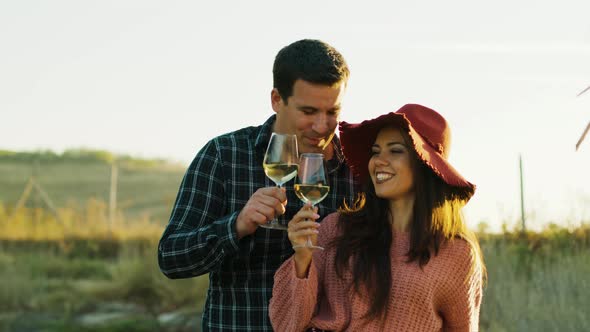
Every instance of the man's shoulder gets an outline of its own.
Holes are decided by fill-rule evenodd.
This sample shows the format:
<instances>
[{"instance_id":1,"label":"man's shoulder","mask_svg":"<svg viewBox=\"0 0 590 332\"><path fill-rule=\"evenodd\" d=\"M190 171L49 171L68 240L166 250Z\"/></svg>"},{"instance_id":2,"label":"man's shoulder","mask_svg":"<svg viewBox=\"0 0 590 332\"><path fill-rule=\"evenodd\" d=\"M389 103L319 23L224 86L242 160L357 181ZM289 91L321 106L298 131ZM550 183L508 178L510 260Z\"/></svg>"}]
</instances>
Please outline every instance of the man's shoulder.
<instances>
[{"instance_id":1,"label":"man's shoulder","mask_svg":"<svg viewBox=\"0 0 590 332\"><path fill-rule=\"evenodd\" d=\"M262 126L249 126L221 134L213 138L213 140L221 141L238 139L242 139L255 138L261 129Z\"/></svg>"},{"instance_id":2,"label":"man's shoulder","mask_svg":"<svg viewBox=\"0 0 590 332\"><path fill-rule=\"evenodd\" d=\"M263 124L252 126L243 127L217 136L209 141L218 146L226 146L255 145L260 144L266 140L268 140L267 136L269 136L275 117L275 115L271 115Z\"/></svg>"},{"instance_id":3,"label":"man's shoulder","mask_svg":"<svg viewBox=\"0 0 590 332\"><path fill-rule=\"evenodd\" d=\"M207 144L208 146L213 147L217 150L224 150L228 149L233 150L242 148L249 149L255 145L261 129L261 126L251 126L249 127L245 127L229 132L227 132L211 138Z\"/></svg>"}]
</instances>

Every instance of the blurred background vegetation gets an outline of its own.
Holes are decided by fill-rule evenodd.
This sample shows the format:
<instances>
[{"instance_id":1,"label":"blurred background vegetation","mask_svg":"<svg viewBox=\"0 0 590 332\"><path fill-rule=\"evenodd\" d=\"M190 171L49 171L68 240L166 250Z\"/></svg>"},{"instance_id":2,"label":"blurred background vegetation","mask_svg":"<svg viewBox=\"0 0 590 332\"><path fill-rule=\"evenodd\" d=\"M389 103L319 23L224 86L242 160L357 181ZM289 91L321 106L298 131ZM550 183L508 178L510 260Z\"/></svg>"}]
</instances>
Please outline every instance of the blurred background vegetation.
<instances>
[{"instance_id":1,"label":"blurred background vegetation","mask_svg":"<svg viewBox=\"0 0 590 332\"><path fill-rule=\"evenodd\" d=\"M105 151L71 150L58 155L52 152L22 153L0 151L0 310L0 331L199 331L201 309L205 300L208 281L207 276L183 280L168 280L159 272L156 253L158 240L166 224L185 166L172 164L162 160L145 160L113 155ZM570 227L551 225L539 232L525 232L505 226L500 234L488 233L483 223L478 232L488 269L488 282L484 294L480 327L482 331L590 331L590 318L586 311L590 305L590 226L587 222L580 226ZM114 223L109 217L110 167L115 160L119 168L116 218ZM49 208L38 192L32 191L20 209L14 209L32 175L51 200L55 209Z\"/></svg>"},{"instance_id":2,"label":"blurred background vegetation","mask_svg":"<svg viewBox=\"0 0 590 332\"><path fill-rule=\"evenodd\" d=\"M109 201L111 166L116 163L118 170L117 193L117 208L129 217L134 218L147 215L152 219L166 222L186 166L164 160L135 158L128 156L115 155L107 151L95 150L78 149L66 150L61 155L51 151L19 152L0 150L0 200L9 206L14 206L22 195L28 181L32 176L47 194L56 207L77 210L84 208L88 200ZM28 202L29 207L45 206L39 193L33 192Z\"/></svg>"}]
</instances>

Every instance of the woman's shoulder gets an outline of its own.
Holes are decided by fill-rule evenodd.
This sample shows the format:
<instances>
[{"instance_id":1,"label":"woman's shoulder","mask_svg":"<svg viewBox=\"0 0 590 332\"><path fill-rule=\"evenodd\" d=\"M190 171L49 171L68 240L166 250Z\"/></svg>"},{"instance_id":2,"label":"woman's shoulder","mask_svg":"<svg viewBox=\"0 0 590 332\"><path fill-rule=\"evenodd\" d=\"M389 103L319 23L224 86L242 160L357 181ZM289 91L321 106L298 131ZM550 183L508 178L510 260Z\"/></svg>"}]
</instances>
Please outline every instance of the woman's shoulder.
<instances>
[{"instance_id":1,"label":"woman's shoulder","mask_svg":"<svg viewBox=\"0 0 590 332\"><path fill-rule=\"evenodd\" d=\"M465 239L461 237L458 236L453 238L445 240L444 243L443 248L449 251L454 252L465 252L471 250L471 244Z\"/></svg>"},{"instance_id":2,"label":"woman's shoulder","mask_svg":"<svg viewBox=\"0 0 590 332\"><path fill-rule=\"evenodd\" d=\"M469 291L472 287L481 288L485 268L484 268L482 259L479 253L479 247L477 243L471 242L473 240L462 238L455 238L445 242L438 256L439 259L436 264L436 269L441 275L441 281L439 284L445 295L449 298L453 298L461 294L466 290Z\"/></svg>"},{"instance_id":3,"label":"woman's shoulder","mask_svg":"<svg viewBox=\"0 0 590 332\"><path fill-rule=\"evenodd\" d=\"M442 270L446 270L449 277L454 276L450 279L455 279L462 282L471 277L481 278L484 270L485 270L478 243L468 238L454 238L445 242L439 253L437 261L438 268Z\"/></svg>"},{"instance_id":4,"label":"woman's shoulder","mask_svg":"<svg viewBox=\"0 0 590 332\"><path fill-rule=\"evenodd\" d=\"M320 229L321 233L333 235L337 233L337 224L340 218L340 213L338 212L333 212L324 217L323 220L319 223L321 224Z\"/></svg>"},{"instance_id":5,"label":"woman's shoulder","mask_svg":"<svg viewBox=\"0 0 590 332\"><path fill-rule=\"evenodd\" d=\"M471 242L466 239L457 237L446 241L441 247L439 255L441 258L455 262L458 264L468 264L473 261L473 259L476 254L476 248Z\"/></svg>"},{"instance_id":6,"label":"woman's shoulder","mask_svg":"<svg viewBox=\"0 0 590 332\"><path fill-rule=\"evenodd\" d=\"M340 219L340 213L338 212L332 212L323 218L320 223L322 228L335 228L339 219Z\"/></svg>"}]
</instances>

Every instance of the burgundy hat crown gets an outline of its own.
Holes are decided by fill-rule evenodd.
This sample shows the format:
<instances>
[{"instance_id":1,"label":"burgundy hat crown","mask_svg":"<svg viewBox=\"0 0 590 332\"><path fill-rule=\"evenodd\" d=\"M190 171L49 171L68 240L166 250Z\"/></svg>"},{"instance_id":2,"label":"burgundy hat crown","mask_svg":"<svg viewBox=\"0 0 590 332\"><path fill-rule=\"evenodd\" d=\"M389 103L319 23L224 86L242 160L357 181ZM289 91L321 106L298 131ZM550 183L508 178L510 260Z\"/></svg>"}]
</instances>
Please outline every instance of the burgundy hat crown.
<instances>
[{"instance_id":1,"label":"burgundy hat crown","mask_svg":"<svg viewBox=\"0 0 590 332\"><path fill-rule=\"evenodd\" d=\"M407 131L412 141L413 146L420 160L426 164L438 177L451 186L460 188L467 198L471 197L475 190L475 186L462 177L460 173L448 162L451 142L451 130L444 117L430 108L417 104L406 104L395 112L391 112L370 120L366 120L357 124L352 124L342 121L339 126L341 143L345 157L354 172L363 183L369 180L368 168L368 162L370 158L370 149L380 129L389 125L401 127Z\"/></svg>"},{"instance_id":2,"label":"burgundy hat crown","mask_svg":"<svg viewBox=\"0 0 590 332\"><path fill-rule=\"evenodd\" d=\"M438 113L433 110L423 106L415 104L406 104L395 113L398 114L403 114L407 121L424 140L433 148L447 160L450 149L451 139L451 131L446 120Z\"/></svg>"}]
</instances>

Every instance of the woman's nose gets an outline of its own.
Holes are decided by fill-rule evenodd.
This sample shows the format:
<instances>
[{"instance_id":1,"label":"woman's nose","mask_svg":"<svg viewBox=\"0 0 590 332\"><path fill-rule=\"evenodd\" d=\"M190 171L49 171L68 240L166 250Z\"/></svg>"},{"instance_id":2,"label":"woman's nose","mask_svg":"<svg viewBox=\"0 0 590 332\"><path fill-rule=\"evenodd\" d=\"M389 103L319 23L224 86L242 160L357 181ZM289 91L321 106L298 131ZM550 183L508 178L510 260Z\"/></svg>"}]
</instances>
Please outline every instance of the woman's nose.
<instances>
[{"instance_id":1,"label":"woman's nose","mask_svg":"<svg viewBox=\"0 0 590 332\"><path fill-rule=\"evenodd\" d=\"M373 157L376 165L382 166L383 165L387 165L388 163L388 161L384 158L378 154L377 154Z\"/></svg>"}]
</instances>

